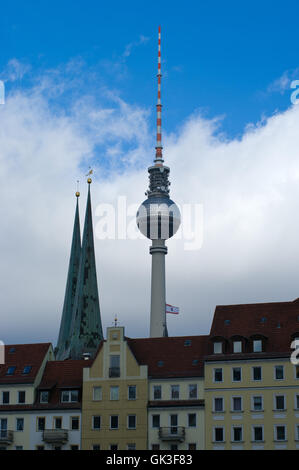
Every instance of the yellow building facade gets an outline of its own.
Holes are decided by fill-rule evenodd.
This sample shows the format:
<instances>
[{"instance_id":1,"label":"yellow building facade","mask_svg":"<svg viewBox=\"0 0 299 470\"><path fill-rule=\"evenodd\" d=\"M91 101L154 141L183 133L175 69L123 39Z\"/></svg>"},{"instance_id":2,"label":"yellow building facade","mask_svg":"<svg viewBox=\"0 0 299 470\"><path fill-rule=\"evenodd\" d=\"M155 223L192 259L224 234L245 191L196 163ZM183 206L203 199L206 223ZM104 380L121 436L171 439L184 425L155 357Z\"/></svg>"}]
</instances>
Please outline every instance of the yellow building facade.
<instances>
[{"instance_id":1,"label":"yellow building facade","mask_svg":"<svg viewBox=\"0 0 299 470\"><path fill-rule=\"evenodd\" d=\"M91 366L83 369L82 423L82 450L142 450L147 448L147 413L148 391L147 366L138 364L127 343L124 333L124 327L115 327L107 328L107 340L103 342Z\"/></svg>"},{"instance_id":2,"label":"yellow building facade","mask_svg":"<svg viewBox=\"0 0 299 470\"><path fill-rule=\"evenodd\" d=\"M215 361L207 362L205 369L205 410L206 432L206 449L211 450L230 450L234 449L245 450L279 450L286 449L293 450L299 448L299 377L297 377L296 368L288 358L268 358L261 360L227 361L229 362Z\"/></svg>"}]
</instances>

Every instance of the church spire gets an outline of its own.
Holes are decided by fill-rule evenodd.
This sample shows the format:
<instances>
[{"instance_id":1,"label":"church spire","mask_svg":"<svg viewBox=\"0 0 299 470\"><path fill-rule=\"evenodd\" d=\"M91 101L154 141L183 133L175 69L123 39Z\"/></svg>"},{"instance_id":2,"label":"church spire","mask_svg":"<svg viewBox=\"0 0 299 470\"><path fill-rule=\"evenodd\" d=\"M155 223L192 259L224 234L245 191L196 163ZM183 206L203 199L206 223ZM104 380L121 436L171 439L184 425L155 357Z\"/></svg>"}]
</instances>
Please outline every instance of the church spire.
<instances>
[{"instance_id":1,"label":"church spire","mask_svg":"<svg viewBox=\"0 0 299 470\"><path fill-rule=\"evenodd\" d=\"M80 194L77 190L76 197L77 198L73 232L71 250L65 295L62 315L58 340L56 348L56 356L57 360L63 360L69 345L69 336L72 320L72 315L75 295L78 275L81 251L81 242L80 229L79 212L78 201Z\"/></svg>"},{"instance_id":2,"label":"church spire","mask_svg":"<svg viewBox=\"0 0 299 470\"><path fill-rule=\"evenodd\" d=\"M103 338L99 301L95 257L92 218L91 202L90 187L92 180L88 177L88 194L83 235L80 263L75 297L73 309L72 322L70 334L70 344L68 357L74 359L80 359L84 353L90 353L92 357L97 349L99 343Z\"/></svg>"}]
</instances>

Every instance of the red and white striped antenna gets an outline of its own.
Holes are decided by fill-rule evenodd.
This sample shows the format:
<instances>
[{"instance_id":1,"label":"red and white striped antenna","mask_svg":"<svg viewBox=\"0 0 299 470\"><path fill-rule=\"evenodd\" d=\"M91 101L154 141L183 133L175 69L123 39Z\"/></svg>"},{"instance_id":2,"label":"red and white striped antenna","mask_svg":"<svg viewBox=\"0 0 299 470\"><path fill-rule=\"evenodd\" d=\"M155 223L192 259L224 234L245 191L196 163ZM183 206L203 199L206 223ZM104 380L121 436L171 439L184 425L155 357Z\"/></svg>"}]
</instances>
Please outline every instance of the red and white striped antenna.
<instances>
[{"instance_id":1,"label":"red and white striped antenna","mask_svg":"<svg viewBox=\"0 0 299 470\"><path fill-rule=\"evenodd\" d=\"M162 109L161 98L161 76L162 78L161 69L161 26L159 26L158 31L158 72L157 76L158 80L158 96L156 108L157 110L157 125L156 148L156 153L155 162L156 166L163 166L162 149L162 141L161 118L161 113Z\"/></svg>"}]
</instances>

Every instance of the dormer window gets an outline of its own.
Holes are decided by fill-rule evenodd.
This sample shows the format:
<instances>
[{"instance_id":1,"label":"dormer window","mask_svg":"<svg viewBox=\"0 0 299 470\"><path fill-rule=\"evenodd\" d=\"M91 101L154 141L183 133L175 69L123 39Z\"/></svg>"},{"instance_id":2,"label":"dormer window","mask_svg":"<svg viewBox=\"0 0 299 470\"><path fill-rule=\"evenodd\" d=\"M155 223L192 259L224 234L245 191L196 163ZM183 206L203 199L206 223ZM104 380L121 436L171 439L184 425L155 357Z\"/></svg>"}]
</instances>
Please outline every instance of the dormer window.
<instances>
[{"instance_id":1,"label":"dormer window","mask_svg":"<svg viewBox=\"0 0 299 470\"><path fill-rule=\"evenodd\" d=\"M48 403L49 401L49 391L41 391L40 394L40 403Z\"/></svg>"},{"instance_id":2,"label":"dormer window","mask_svg":"<svg viewBox=\"0 0 299 470\"><path fill-rule=\"evenodd\" d=\"M253 340L253 352L262 352L262 340L260 339L255 339L257 340Z\"/></svg>"},{"instance_id":3,"label":"dormer window","mask_svg":"<svg viewBox=\"0 0 299 470\"><path fill-rule=\"evenodd\" d=\"M74 402L78 402L79 400L79 391L77 390L63 390L61 394L61 402L66 403Z\"/></svg>"},{"instance_id":4,"label":"dormer window","mask_svg":"<svg viewBox=\"0 0 299 470\"><path fill-rule=\"evenodd\" d=\"M221 354L222 352L222 342L214 342L214 354Z\"/></svg>"},{"instance_id":5,"label":"dormer window","mask_svg":"<svg viewBox=\"0 0 299 470\"><path fill-rule=\"evenodd\" d=\"M241 353L242 351L242 341L234 341L233 344L233 353Z\"/></svg>"}]
</instances>

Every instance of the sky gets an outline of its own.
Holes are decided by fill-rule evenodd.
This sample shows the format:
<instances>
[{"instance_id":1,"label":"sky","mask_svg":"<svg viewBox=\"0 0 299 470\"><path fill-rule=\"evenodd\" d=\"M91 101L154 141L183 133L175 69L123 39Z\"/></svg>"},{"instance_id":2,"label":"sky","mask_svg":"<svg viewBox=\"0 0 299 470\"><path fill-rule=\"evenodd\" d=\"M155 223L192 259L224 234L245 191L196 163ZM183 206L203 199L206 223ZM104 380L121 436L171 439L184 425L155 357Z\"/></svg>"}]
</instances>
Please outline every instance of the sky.
<instances>
[{"instance_id":1,"label":"sky","mask_svg":"<svg viewBox=\"0 0 299 470\"><path fill-rule=\"evenodd\" d=\"M184 6L178 1L149 2L45 1L14 1L1 6L0 25L0 79L5 85L5 104L0 104L0 284L1 324L0 339L7 343L56 342L62 309L70 249L77 183L79 179L81 226L83 223L87 191L85 174L93 167L92 195L96 257L103 327L112 326L115 314L131 338L148 336L150 299L150 269L149 240L135 236L102 238L102 208L113 207L116 212L119 203L125 200L128 208L127 218L130 234L134 233L136 208L145 198L148 181L147 169L154 157L158 24L162 29L162 124L165 163L170 166L171 196L181 207L200 208L198 231L201 239L197 249L188 249L183 237L169 240L167 260L167 302L180 307L180 315L168 315L170 335L208 334L216 305L291 300L299 297L298 203L299 199L299 107L292 100L292 82L299 79L297 24L299 6L296 1L224 2L185 1Z\"/></svg>"}]
</instances>

